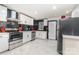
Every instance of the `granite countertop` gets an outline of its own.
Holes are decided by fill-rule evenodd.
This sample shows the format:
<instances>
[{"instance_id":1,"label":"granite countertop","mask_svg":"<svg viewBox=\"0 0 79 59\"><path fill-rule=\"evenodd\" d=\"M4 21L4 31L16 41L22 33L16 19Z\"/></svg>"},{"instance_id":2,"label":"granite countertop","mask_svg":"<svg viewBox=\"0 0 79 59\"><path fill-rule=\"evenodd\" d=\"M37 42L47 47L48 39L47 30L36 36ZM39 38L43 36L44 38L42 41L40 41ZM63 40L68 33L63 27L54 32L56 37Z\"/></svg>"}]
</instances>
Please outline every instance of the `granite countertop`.
<instances>
[{"instance_id":1,"label":"granite countertop","mask_svg":"<svg viewBox=\"0 0 79 59\"><path fill-rule=\"evenodd\" d=\"M75 36L69 35L63 35L63 38L70 39L78 39L79 41L79 36Z\"/></svg>"},{"instance_id":2,"label":"granite countertop","mask_svg":"<svg viewBox=\"0 0 79 59\"><path fill-rule=\"evenodd\" d=\"M9 37L9 33L7 32L2 33L4 32L0 33L0 37Z\"/></svg>"}]
</instances>

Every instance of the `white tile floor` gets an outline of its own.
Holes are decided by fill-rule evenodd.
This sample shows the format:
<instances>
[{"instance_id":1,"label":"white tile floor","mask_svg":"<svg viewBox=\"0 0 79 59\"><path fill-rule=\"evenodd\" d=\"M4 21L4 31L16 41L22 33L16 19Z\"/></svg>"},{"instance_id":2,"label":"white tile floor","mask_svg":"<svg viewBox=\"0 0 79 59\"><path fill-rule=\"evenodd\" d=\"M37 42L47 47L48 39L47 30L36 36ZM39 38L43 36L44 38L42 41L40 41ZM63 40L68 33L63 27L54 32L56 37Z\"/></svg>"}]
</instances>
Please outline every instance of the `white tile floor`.
<instances>
[{"instance_id":1,"label":"white tile floor","mask_svg":"<svg viewBox=\"0 0 79 59\"><path fill-rule=\"evenodd\" d=\"M36 40L25 44L21 46L10 51L7 51L3 53L0 54L2 55L58 55L57 50L57 41L55 40L46 40L36 39Z\"/></svg>"}]
</instances>

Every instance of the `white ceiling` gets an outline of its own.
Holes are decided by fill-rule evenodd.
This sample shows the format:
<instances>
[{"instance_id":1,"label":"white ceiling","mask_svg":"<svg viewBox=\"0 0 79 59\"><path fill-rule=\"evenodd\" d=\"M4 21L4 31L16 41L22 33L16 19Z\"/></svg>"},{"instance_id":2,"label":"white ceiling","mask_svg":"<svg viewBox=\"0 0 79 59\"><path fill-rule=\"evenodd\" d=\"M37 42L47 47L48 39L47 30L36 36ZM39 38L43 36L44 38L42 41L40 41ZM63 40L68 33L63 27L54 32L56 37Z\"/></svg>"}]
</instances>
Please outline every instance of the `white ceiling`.
<instances>
[{"instance_id":1,"label":"white ceiling","mask_svg":"<svg viewBox=\"0 0 79 59\"><path fill-rule=\"evenodd\" d=\"M7 6L19 12L22 12L36 19L49 18L58 17L62 15L66 15L66 11L68 13L72 11L76 6L75 4L4 4ZM56 6L56 9L54 11L53 8L51 7Z\"/></svg>"}]
</instances>

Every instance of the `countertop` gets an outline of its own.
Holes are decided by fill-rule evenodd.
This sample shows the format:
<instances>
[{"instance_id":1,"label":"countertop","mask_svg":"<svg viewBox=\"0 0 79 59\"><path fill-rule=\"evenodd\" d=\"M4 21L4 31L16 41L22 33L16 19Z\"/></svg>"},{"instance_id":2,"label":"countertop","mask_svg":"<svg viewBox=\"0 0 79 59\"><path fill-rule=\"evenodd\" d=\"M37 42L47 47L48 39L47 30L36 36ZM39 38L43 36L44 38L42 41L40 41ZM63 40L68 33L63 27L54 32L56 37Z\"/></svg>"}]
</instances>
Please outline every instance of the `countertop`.
<instances>
[{"instance_id":1,"label":"countertop","mask_svg":"<svg viewBox=\"0 0 79 59\"><path fill-rule=\"evenodd\" d=\"M79 41L79 36L75 36L69 35L63 35L63 39L78 39Z\"/></svg>"},{"instance_id":2,"label":"countertop","mask_svg":"<svg viewBox=\"0 0 79 59\"><path fill-rule=\"evenodd\" d=\"M37 31L40 32L48 32L46 31Z\"/></svg>"},{"instance_id":3,"label":"countertop","mask_svg":"<svg viewBox=\"0 0 79 59\"><path fill-rule=\"evenodd\" d=\"M24 32L48 32L46 31L41 31L37 30L39 31L21 31Z\"/></svg>"},{"instance_id":4,"label":"countertop","mask_svg":"<svg viewBox=\"0 0 79 59\"><path fill-rule=\"evenodd\" d=\"M3 32L5 33L0 33L0 37L8 37L9 39L9 33L7 32Z\"/></svg>"}]
</instances>

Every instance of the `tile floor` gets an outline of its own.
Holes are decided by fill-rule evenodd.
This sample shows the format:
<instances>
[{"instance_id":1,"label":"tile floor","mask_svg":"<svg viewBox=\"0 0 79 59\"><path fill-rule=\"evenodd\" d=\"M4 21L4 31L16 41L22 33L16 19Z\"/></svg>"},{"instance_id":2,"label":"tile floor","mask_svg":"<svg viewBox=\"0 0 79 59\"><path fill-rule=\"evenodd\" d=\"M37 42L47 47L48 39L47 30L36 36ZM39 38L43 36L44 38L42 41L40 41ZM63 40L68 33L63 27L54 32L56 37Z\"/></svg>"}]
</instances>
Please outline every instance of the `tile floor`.
<instances>
[{"instance_id":1,"label":"tile floor","mask_svg":"<svg viewBox=\"0 0 79 59\"><path fill-rule=\"evenodd\" d=\"M58 55L57 50L57 41L55 40L47 40L37 39L34 41L32 41L21 46L10 51L7 51L3 53L0 54L2 55Z\"/></svg>"}]
</instances>

